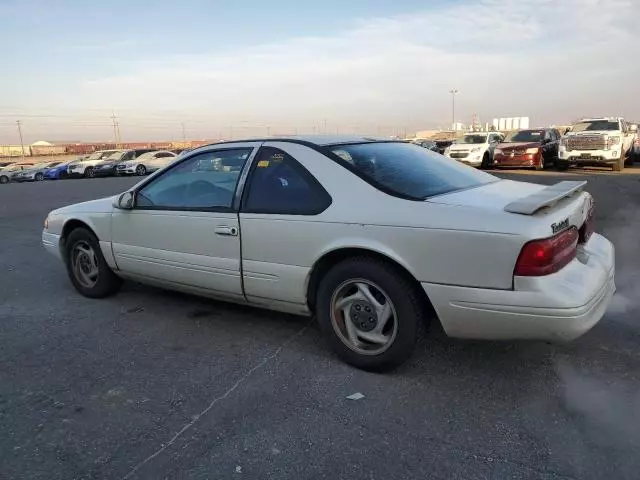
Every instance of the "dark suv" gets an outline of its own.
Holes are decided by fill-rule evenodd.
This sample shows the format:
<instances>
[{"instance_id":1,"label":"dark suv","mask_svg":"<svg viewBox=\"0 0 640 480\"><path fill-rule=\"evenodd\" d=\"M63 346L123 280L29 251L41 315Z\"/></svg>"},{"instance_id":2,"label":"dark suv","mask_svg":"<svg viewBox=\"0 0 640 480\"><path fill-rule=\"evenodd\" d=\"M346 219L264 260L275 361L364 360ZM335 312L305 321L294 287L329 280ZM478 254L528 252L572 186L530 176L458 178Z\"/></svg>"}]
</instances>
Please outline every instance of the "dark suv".
<instances>
[{"instance_id":1,"label":"dark suv","mask_svg":"<svg viewBox=\"0 0 640 480\"><path fill-rule=\"evenodd\" d=\"M103 162L94 167L94 176L99 177L113 176L117 175L117 170L116 168L117 164L123 162L135 159L141 155L148 152L156 151L158 149L150 148L143 149L134 149L119 151L106 158Z\"/></svg>"}]
</instances>

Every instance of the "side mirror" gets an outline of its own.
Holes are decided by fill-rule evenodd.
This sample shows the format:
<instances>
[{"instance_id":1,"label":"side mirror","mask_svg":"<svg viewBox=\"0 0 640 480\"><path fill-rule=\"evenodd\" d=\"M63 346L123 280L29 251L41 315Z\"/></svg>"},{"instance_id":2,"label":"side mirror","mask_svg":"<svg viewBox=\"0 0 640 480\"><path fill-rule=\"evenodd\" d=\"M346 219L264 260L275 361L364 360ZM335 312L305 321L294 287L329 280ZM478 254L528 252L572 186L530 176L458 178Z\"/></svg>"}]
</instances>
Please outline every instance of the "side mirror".
<instances>
[{"instance_id":1,"label":"side mirror","mask_svg":"<svg viewBox=\"0 0 640 480\"><path fill-rule=\"evenodd\" d=\"M113 205L116 208L123 210L130 210L134 208L134 193L129 191L121 194L116 200Z\"/></svg>"}]
</instances>

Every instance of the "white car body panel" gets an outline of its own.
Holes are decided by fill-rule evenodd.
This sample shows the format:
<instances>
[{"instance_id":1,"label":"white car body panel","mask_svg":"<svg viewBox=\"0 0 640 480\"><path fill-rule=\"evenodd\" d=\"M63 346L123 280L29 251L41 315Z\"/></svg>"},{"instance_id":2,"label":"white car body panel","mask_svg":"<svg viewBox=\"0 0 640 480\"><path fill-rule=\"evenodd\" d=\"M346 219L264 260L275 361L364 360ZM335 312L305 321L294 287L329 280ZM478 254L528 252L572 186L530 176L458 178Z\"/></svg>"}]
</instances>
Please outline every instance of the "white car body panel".
<instances>
[{"instance_id":1,"label":"white car body panel","mask_svg":"<svg viewBox=\"0 0 640 480\"><path fill-rule=\"evenodd\" d=\"M499 142L490 142L489 139L492 135L497 135L499 132L491 132L486 135L487 137L484 143L480 144L454 143L445 150L445 156L474 167L481 167L485 154L487 154L492 160L494 151ZM484 131L480 133L471 133L468 135L485 135ZM464 155L465 156L456 158L457 153Z\"/></svg>"},{"instance_id":2,"label":"white car body panel","mask_svg":"<svg viewBox=\"0 0 640 480\"><path fill-rule=\"evenodd\" d=\"M67 168L68 175L84 175L87 168L90 167L94 167L99 164L104 163L107 158L111 155L119 151L120 150L104 150L95 152L88 158L80 161L71 163ZM101 158L90 158L96 154L102 154L105 155Z\"/></svg>"},{"instance_id":3,"label":"white car body panel","mask_svg":"<svg viewBox=\"0 0 640 480\"><path fill-rule=\"evenodd\" d=\"M513 276L515 262L524 244L532 239L551 237L553 224L567 219L570 226L582 226L591 204L591 196L581 190L530 216L504 212L507 204L547 188L543 185L501 180L483 186L432 197L425 201L404 200L384 193L310 147L289 141L263 141L212 145L192 151L185 158L203 151L251 146L255 148L248 162L252 162L259 145L272 146L290 154L320 182L332 198L331 205L317 216L151 210L121 210L112 206L117 196L65 207L51 212L43 239L46 249L60 255L59 239L67 221L82 221L97 234L105 259L118 275L187 292L301 314L309 314L307 292L314 266L326 253L350 247L378 253L400 264L423 286L448 334L455 337L571 339L588 330L602 315L614 291L613 274L614 247L604 238L594 234L587 244L580 246L579 256L556 274L533 278ZM217 227L238 228L238 235L216 235ZM137 184L151 182L162 170Z\"/></svg>"}]
</instances>

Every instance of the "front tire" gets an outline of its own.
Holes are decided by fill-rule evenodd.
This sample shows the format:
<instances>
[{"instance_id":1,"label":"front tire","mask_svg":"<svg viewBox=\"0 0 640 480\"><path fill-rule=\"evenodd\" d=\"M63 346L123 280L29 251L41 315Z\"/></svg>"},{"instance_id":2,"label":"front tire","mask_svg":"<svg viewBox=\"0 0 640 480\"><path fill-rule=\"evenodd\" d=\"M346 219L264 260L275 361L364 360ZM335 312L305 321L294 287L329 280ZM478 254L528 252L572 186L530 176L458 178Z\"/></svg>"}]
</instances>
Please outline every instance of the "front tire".
<instances>
[{"instance_id":1,"label":"front tire","mask_svg":"<svg viewBox=\"0 0 640 480\"><path fill-rule=\"evenodd\" d=\"M94 178L95 176L95 172L93 168L92 167L88 167L85 169L84 176L87 178Z\"/></svg>"},{"instance_id":2,"label":"front tire","mask_svg":"<svg viewBox=\"0 0 640 480\"><path fill-rule=\"evenodd\" d=\"M146 167L143 165L138 165L136 168L136 175L140 176L144 176L147 172Z\"/></svg>"},{"instance_id":3,"label":"front tire","mask_svg":"<svg viewBox=\"0 0 640 480\"><path fill-rule=\"evenodd\" d=\"M625 153L626 152L622 151L621 152L620 158L612 165L612 170L616 172L619 172L623 170L625 165Z\"/></svg>"},{"instance_id":4,"label":"front tire","mask_svg":"<svg viewBox=\"0 0 640 480\"><path fill-rule=\"evenodd\" d=\"M39 182L44 180L44 175L41 173L37 173L35 176L35 181Z\"/></svg>"},{"instance_id":5,"label":"front tire","mask_svg":"<svg viewBox=\"0 0 640 480\"><path fill-rule=\"evenodd\" d=\"M113 295L120 289L122 281L111 269L106 262L100 248L98 240L93 233L84 228L75 228L66 239L66 268L72 283L78 292L89 298L102 298Z\"/></svg>"},{"instance_id":6,"label":"front tire","mask_svg":"<svg viewBox=\"0 0 640 480\"><path fill-rule=\"evenodd\" d=\"M423 298L416 286L402 271L386 262L371 257L356 257L341 262L332 267L321 281L317 292L316 311L318 321L328 344L345 362L363 370L382 371L398 367L410 357L414 349L421 330L425 324L425 307Z\"/></svg>"}]
</instances>

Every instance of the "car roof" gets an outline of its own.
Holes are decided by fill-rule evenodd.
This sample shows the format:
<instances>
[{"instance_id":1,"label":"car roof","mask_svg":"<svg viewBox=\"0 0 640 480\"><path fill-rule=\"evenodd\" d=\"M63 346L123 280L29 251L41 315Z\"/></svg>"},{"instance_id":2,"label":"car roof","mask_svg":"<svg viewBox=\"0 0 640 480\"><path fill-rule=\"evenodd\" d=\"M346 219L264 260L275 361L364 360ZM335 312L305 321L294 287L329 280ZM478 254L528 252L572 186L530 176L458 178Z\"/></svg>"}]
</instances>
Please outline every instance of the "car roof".
<instances>
[{"instance_id":1,"label":"car roof","mask_svg":"<svg viewBox=\"0 0 640 480\"><path fill-rule=\"evenodd\" d=\"M360 136L336 135L303 135L299 136L284 136L260 138L254 138L240 139L213 143L208 145L253 142L279 142L306 143L318 146L326 146L363 143L382 142L401 142L397 140L385 138L380 138Z\"/></svg>"}]
</instances>

